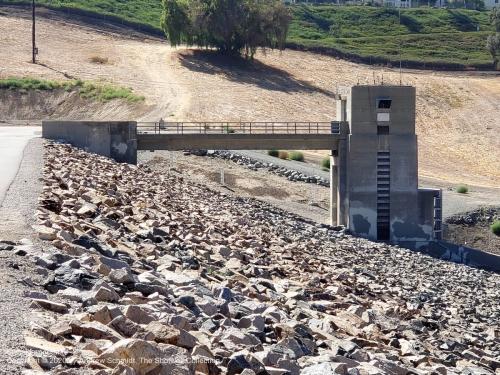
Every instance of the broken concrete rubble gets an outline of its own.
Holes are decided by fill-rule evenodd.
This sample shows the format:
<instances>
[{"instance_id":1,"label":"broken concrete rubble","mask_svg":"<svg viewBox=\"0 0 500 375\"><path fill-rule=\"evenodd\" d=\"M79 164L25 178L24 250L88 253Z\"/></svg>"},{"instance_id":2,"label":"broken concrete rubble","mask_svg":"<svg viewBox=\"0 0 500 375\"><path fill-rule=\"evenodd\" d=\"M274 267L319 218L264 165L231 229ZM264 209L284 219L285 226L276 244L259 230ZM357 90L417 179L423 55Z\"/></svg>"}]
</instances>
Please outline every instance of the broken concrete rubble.
<instances>
[{"instance_id":1,"label":"broken concrete rubble","mask_svg":"<svg viewBox=\"0 0 500 375\"><path fill-rule=\"evenodd\" d=\"M122 164L61 144L48 144L43 177L46 185L41 197L37 220L46 242L50 252L33 255L33 261L49 273L45 286L50 296L33 300L33 309L46 319L29 332L32 347L42 345L45 340L53 344L52 349L64 347L68 360L49 367L46 360L31 360L27 363L35 371L38 362L54 374L79 368L86 374L270 374L277 375L322 374L494 374L499 371L500 275L438 260L400 248L350 237L330 227L313 223L258 201L210 191L175 174L164 176L152 172L154 165L137 167Z\"/></svg>"}]
</instances>

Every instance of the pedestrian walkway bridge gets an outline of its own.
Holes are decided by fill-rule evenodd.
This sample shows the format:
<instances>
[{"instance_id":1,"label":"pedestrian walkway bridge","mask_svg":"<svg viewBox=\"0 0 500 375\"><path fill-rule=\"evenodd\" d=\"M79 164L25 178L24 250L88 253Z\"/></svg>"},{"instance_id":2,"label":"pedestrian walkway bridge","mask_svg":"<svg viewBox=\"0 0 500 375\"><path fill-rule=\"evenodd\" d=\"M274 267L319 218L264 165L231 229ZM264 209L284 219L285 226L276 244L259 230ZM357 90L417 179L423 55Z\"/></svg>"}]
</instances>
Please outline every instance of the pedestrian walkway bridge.
<instances>
[{"instance_id":1,"label":"pedestrian walkway bridge","mask_svg":"<svg viewBox=\"0 0 500 375\"><path fill-rule=\"evenodd\" d=\"M195 149L223 149L248 150L289 149L312 150L333 150L337 148L337 140L345 138L347 131L347 123L335 122L164 122L137 122L137 150L172 150Z\"/></svg>"},{"instance_id":2,"label":"pedestrian walkway bridge","mask_svg":"<svg viewBox=\"0 0 500 375\"><path fill-rule=\"evenodd\" d=\"M265 150L276 149L309 150L329 150L331 167L330 212L332 223L346 226L352 233L369 239L388 241L413 248L419 248L441 238L441 191L433 189L418 189L417 137L415 133L416 91L414 87L404 86L371 86L357 85L350 88L346 95L339 95L336 99L336 122L164 122L106 121L102 122L80 121L42 121L43 138L60 139L92 152L113 158L119 162L136 163L138 150L174 150L194 149Z\"/></svg>"}]
</instances>

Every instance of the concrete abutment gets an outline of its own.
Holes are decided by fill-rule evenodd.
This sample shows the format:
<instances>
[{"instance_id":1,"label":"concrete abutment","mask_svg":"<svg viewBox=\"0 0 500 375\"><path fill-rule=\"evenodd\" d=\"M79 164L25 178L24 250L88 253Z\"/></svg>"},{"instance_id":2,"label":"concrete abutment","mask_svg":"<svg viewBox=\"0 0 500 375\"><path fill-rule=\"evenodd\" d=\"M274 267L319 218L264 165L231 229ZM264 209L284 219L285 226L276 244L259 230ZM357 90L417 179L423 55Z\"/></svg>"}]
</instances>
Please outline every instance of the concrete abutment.
<instances>
[{"instance_id":1,"label":"concrete abutment","mask_svg":"<svg viewBox=\"0 0 500 375\"><path fill-rule=\"evenodd\" d=\"M336 96L337 104L337 115L329 133L289 134L274 128L272 133L169 133L137 133L137 122L43 121L43 136L50 139L62 140L80 148L115 159L119 162L136 163L138 150L229 149L267 150L271 149L330 150L330 171L331 175L330 212L332 224L345 225L353 234L373 240L380 240L403 244L408 247L418 248L440 238L441 224L441 191L418 188L417 138L415 134L415 115L416 95L414 86L357 86L351 87L345 94Z\"/></svg>"}]
</instances>

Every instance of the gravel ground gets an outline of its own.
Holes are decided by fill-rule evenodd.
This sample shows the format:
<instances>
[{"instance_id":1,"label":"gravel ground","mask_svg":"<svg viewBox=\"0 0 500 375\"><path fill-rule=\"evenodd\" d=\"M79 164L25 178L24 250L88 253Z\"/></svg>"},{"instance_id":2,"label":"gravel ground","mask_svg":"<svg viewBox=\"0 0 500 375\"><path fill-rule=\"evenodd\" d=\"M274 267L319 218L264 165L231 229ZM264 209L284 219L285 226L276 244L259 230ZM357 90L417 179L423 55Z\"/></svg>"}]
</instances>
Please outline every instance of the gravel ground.
<instances>
[{"instance_id":1,"label":"gravel ground","mask_svg":"<svg viewBox=\"0 0 500 375\"><path fill-rule=\"evenodd\" d=\"M290 169L292 169L304 174L311 176L319 176L324 179L330 181L330 172L324 171L316 165L305 162L301 162L289 160L284 160L274 157L267 155L267 151L249 151L245 150L241 151L240 150L236 151L231 151L263 162L270 163Z\"/></svg>"},{"instance_id":2,"label":"gravel ground","mask_svg":"<svg viewBox=\"0 0 500 375\"><path fill-rule=\"evenodd\" d=\"M455 185L433 179L419 178L421 187L439 188L443 190L443 213L444 217L448 217L457 214L476 209L482 206L500 206L500 189L485 188L481 187L469 186L469 194L459 194L454 191ZM268 156L265 151L242 151L238 150L233 152L242 155L267 163L273 163L286 168L295 170L301 173L312 176L320 176L329 182L331 173L322 171L320 167L315 164L285 160L274 157Z\"/></svg>"},{"instance_id":3,"label":"gravel ground","mask_svg":"<svg viewBox=\"0 0 500 375\"><path fill-rule=\"evenodd\" d=\"M318 185L294 182L290 182L284 178L265 171L256 171L250 170L231 161L215 158L192 156L186 156L179 152L157 151L153 153L147 152L139 152L138 156L139 162L147 164L154 168L158 175L167 174L170 165L180 173L199 183L218 191L234 194L238 196L255 198L286 210L300 216L321 223L329 223L329 189ZM225 180L225 186L220 185L220 170L224 170Z\"/></svg>"},{"instance_id":4,"label":"gravel ground","mask_svg":"<svg viewBox=\"0 0 500 375\"><path fill-rule=\"evenodd\" d=\"M38 282L33 263L23 256L15 255L10 251L0 251L0 374L15 374L20 373L27 353L24 344L22 332L27 326L30 319L29 300L23 296L28 291L38 290L34 283ZM27 244L26 251L31 247L30 242L35 240L32 236L32 231L30 226L33 222L33 215L41 189L40 183L42 159L42 147L43 141L39 139L32 139L25 149L23 159L17 175L9 189L0 209L0 239L18 241L24 238Z\"/></svg>"},{"instance_id":5,"label":"gravel ground","mask_svg":"<svg viewBox=\"0 0 500 375\"><path fill-rule=\"evenodd\" d=\"M44 186L36 216L39 224L35 229L61 250L58 258L47 258L47 268L54 269L54 279L45 287L67 301L65 305L44 302L38 312L57 320L48 320L43 327L48 331L58 329L57 340L68 352L67 361L51 374L74 374L79 362L85 366L80 349L87 348L92 358L110 368L116 366L112 374L133 373L115 364L123 359L140 374L194 374L191 364L201 356L212 361L199 373L210 374L239 374L247 367L262 375L265 366L285 368L292 374L356 374L492 374L499 368L499 278L497 274L436 259L396 247L352 237L338 230L314 223L252 198L243 198L211 189L209 176L198 183L181 163L165 177L160 158L138 168L122 164L63 145L52 145L45 150ZM185 161L194 168L204 168L192 157ZM82 368L85 374L103 374L95 368ZM248 175L246 182L251 183L256 175ZM39 329L34 333L43 337L45 332Z\"/></svg>"}]
</instances>

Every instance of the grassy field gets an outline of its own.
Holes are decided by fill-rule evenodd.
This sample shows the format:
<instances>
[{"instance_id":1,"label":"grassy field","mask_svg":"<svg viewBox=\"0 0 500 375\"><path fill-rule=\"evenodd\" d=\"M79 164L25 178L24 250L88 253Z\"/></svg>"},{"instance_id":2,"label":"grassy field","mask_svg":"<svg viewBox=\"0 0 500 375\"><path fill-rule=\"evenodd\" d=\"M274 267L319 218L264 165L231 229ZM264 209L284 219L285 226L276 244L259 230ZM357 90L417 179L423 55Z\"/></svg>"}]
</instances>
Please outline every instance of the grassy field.
<instances>
[{"instance_id":1,"label":"grassy field","mask_svg":"<svg viewBox=\"0 0 500 375\"><path fill-rule=\"evenodd\" d=\"M81 97L101 101L107 101L115 99L122 99L131 102L144 101L144 97L134 94L131 89L104 84L88 82L84 82L80 80L66 81L62 81L44 80L32 78L5 78L0 80L0 89L9 90L22 90L26 91L33 90L49 90L63 89L68 91L77 90Z\"/></svg>"},{"instance_id":2,"label":"grassy field","mask_svg":"<svg viewBox=\"0 0 500 375\"><path fill-rule=\"evenodd\" d=\"M402 10L400 23L398 10L386 8L346 6L340 7L327 5L319 6L296 5L291 7L293 15L288 41L289 47L316 51L370 64L380 63L398 65L401 58L404 67L421 67L451 69L465 69L470 68L491 69L491 57L485 47L486 36L492 27L489 23L489 13L469 10L456 10L423 8ZM144 30L160 34L161 0L37 0L38 3L53 9L95 16L122 23ZM29 0L0 0L0 4L17 3L29 3Z\"/></svg>"},{"instance_id":3,"label":"grassy field","mask_svg":"<svg viewBox=\"0 0 500 375\"><path fill-rule=\"evenodd\" d=\"M463 68L468 67L487 68L491 66L491 58L485 48L486 35L493 28L489 23L489 13L467 10L455 10L422 8L402 10L400 23L398 10L386 8L364 7L297 6L293 8L294 17L290 28L289 43L298 48L309 48L313 50L322 51L369 63L378 63L389 62L399 65L400 55L404 66L423 66L449 68Z\"/></svg>"}]
</instances>

